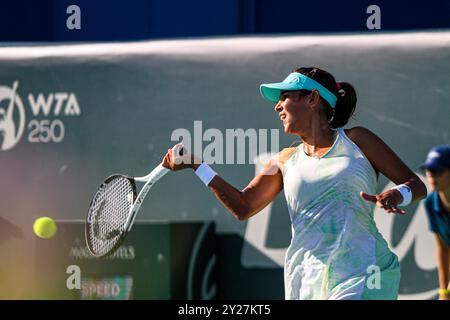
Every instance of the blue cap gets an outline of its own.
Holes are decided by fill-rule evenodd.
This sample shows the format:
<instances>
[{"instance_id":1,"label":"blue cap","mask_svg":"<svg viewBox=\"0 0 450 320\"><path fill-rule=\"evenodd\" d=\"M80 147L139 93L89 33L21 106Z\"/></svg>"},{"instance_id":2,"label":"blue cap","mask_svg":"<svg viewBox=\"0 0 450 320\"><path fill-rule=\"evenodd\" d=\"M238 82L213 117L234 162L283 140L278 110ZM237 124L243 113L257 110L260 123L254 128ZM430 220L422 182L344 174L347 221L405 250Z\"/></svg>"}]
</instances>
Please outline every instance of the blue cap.
<instances>
[{"instance_id":1,"label":"blue cap","mask_svg":"<svg viewBox=\"0 0 450 320\"><path fill-rule=\"evenodd\" d=\"M428 169L434 171L440 171L446 169L450 169L450 145L445 143L444 145L440 145L432 148L429 152L426 159L425 163L420 167L423 169Z\"/></svg>"},{"instance_id":2,"label":"blue cap","mask_svg":"<svg viewBox=\"0 0 450 320\"><path fill-rule=\"evenodd\" d=\"M319 83L316 81L300 73L294 72L287 76L282 82L276 83L260 84L260 91L262 95L265 99L270 101L276 103L280 100L281 92L285 91L306 90L312 91L314 89L318 91L321 97L329 103L332 108L335 108L337 100L337 97L331 92Z\"/></svg>"}]
</instances>

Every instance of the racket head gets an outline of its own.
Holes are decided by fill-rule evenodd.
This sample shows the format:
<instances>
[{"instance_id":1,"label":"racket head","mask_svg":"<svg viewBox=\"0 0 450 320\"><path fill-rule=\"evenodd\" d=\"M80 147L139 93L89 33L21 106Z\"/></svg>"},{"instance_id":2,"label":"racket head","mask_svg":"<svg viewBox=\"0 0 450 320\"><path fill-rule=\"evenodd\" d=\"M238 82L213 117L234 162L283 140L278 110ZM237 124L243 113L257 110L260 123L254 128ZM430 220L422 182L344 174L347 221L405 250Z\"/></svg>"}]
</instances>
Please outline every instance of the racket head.
<instances>
[{"instance_id":1,"label":"racket head","mask_svg":"<svg viewBox=\"0 0 450 320\"><path fill-rule=\"evenodd\" d=\"M125 227L133 205L137 197L136 186L133 178L119 174L114 174L103 181L95 193L89 205L85 227L85 236L87 248L94 257L105 257L114 252L122 243L128 232Z\"/></svg>"}]
</instances>

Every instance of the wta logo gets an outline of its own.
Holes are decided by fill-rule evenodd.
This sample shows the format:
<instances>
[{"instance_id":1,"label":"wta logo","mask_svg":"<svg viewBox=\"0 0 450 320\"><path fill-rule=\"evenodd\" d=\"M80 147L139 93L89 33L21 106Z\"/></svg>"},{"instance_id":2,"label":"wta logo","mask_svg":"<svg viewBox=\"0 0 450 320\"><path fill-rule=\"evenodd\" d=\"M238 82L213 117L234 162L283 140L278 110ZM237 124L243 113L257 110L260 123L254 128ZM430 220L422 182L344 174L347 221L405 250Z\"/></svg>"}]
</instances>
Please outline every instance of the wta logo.
<instances>
[{"instance_id":1,"label":"wta logo","mask_svg":"<svg viewBox=\"0 0 450 320\"><path fill-rule=\"evenodd\" d=\"M21 98L16 93L18 85L18 81L15 81L11 87L0 86L0 151L8 150L14 147L20 139L25 129L25 110ZM5 105L6 103L6 107L2 107Z\"/></svg>"},{"instance_id":2,"label":"wta logo","mask_svg":"<svg viewBox=\"0 0 450 320\"><path fill-rule=\"evenodd\" d=\"M14 81L11 87L7 86L0 86L0 151L6 151L11 149L18 144L26 132L26 140L30 143L59 143L64 140L65 132L65 126L62 117L75 116L79 116L81 112L75 93L69 92L53 92L46 94L42 93L34 94L29 92L25 105L18 92L19 90L19 81ZM27 110L30 117L27 123Z\"/></svg>"}]
</instances>

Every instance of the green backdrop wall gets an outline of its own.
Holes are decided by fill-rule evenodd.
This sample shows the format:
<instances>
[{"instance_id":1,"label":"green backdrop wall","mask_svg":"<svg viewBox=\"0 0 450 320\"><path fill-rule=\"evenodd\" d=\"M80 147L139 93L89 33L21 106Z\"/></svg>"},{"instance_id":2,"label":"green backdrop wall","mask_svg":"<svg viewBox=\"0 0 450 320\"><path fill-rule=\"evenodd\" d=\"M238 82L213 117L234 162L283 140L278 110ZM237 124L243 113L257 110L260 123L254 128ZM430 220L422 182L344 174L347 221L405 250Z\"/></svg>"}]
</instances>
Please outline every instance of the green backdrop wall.
<instances>
[{"instance_id":1,"label":"green backdrop wall","mask_svg":"<svg viewBox=\"0 0 450 320\"><path fill-rule=\"evenodd\" d=\"M338 80L352 83L360 96L356 113L348 126L366 126L384 139L410 167L416 170L432 146L450 141L450 31L438 32L274 36L118 43L1 46L0 51L0 174L0 267L1 297L24 297L31 279L27 272L33 252L32 222L39 216L49 216L59 219L84 219L91 196L102 179L115 172L142 176L161 161L163 154L178 141L171 141L172 132L183 127L194 135L194 121L202 121L202 131L215 128L224 133L226 129L279 130L279 148L288 147L297 138L285 135L272 106L259 96L259 83L282 80L291 70L300 66L317 66L331 72ZM154 187L138 218L177 222L214 221L218 235L217 271L221 298L283 298L283 257L290 240L289 218L282 193L258 215L248 221L239 222L230 215L191 171L169 174ZM433 239L427 228L423 203L410 205L407 216L394 216L375 210L378 226L402 262L401 298L433 299L438 284ZM214 168L235 187L243 188L255 174L255 163L241 164L215 164ZM379 182L380 191L390 185L382 176ZM14 103L10 103L15 82L17 87Z\"/></svg>"}]
</instances>

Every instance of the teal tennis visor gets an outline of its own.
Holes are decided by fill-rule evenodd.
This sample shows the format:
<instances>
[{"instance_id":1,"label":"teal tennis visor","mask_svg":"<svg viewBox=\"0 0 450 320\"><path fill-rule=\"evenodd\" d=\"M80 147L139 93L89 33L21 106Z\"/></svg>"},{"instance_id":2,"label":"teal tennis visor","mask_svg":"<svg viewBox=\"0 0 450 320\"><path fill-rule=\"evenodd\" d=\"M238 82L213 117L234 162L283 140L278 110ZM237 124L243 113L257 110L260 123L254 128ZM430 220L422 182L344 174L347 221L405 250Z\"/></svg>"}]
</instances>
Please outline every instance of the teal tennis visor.
<instances>
[{"instance_id":1,"label":"teal tennis visor","mask_svg":"<svg viewBox=\"0 0 450 320\"><path fill-rule=\"evenodd\" d=\"M336 96L318 82L300 73L295 72L290 74L289 74L283 82L276 83L262 84L260 86L260 91L262 95L266 100L276 103L280 100L281 92L285 91L306 90L311 91L315 89L319 92L320 96L328 102L332 108L335 108L337 100Z\"/></svg>"}]
</instances>

